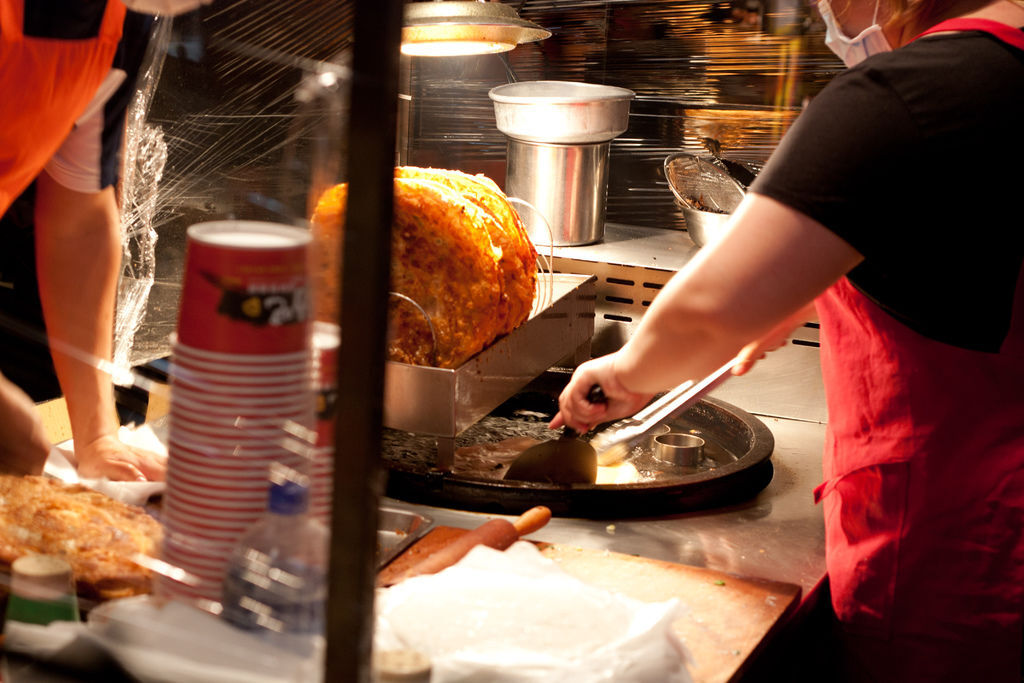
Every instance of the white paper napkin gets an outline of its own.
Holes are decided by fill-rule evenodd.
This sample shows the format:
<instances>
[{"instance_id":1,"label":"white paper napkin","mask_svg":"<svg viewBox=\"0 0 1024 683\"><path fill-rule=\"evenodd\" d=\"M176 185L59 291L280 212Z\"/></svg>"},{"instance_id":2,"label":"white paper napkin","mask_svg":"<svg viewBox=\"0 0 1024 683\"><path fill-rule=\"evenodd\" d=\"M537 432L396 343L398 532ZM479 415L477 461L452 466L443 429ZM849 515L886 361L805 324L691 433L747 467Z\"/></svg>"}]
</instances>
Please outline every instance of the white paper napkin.
<instances>
[{"instance_id":1,"label":"white paper napkin","mask_svg":"<svg viewBox=\"0 0 1024 683\"><path fill-rule=\"evenodd\" d=\"M685 648L671 627L683 609L677 600L648 604L580 581L540 554L533 544L519 541L503 552L479 545L457 564L437 574L412 578L378 593L375 647L382 650L409 649L425 653L432 661L432 683L484 680L497 683L689 683Z\"/></svg>"},{"instance_id":2,"label":"white paper napkin","mask_svg":"<svg viewBox=\"0 0 1024 683\"><path fill-rule=\"evenodd\" d=\"M82 478L78 475L74 452L73 439L53 446L44 467L44 474L55 477L67 483L80 483L103 493L115 499L131 504L142 505L151 497L165 490L165 482L140 482L112 481L106 478ZM152 451L165 457L168 450L148 424L140 427L122 426L117 435L123 443Z\"/></svg>"}]
</instances>

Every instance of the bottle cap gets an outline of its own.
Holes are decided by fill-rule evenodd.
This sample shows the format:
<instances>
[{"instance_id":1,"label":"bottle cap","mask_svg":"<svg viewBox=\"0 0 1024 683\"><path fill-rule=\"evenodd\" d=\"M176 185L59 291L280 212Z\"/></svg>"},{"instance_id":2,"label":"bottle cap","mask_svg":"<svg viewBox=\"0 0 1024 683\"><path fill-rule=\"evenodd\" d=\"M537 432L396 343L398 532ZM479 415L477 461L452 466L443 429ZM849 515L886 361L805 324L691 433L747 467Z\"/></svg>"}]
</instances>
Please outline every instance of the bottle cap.
<instances>
[{"instance_id":1,"label":"bottle cap","mask_svg":"<svg viewBox=\"0 0 1024 683\"><path fill-rule=\"evenodd\" d=\"M307 487L295 481L285 481L281 482L272 482L270 486L268 506L269 510L277 514L288 515L301 514L307 510L309 496Z\"/></svg>"},{"instance_id":2,"label":"bottle cap","mask_svg":"<svg viewBox=\"0 0 1024 683\"><path fill-rule=\"evenodd\" d=\"M374 651L372 657L373 683L429 683L431 676L431 660L423 653L415 650L403 649L394 650Z\"/></svg>"}]
</instances>

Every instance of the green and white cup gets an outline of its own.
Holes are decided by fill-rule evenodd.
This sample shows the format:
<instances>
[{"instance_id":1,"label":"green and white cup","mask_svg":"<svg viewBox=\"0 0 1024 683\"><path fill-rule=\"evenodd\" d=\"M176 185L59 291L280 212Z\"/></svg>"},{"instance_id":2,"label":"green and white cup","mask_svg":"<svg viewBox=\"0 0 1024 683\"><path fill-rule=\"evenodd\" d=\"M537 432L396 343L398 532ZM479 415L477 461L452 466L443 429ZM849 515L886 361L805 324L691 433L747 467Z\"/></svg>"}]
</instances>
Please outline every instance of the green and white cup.
<instances>
[{"instance_id":1,"label":"green and white cup","mask_svg":"<svg viewBox=\"0 0 1024 683\"><path fill-rule=\"evenodd\" d=\"M11 569L11 586L6 611L6 624L13 621L43 625L56 621L81 621L72 568L66 560L57 556L36 554L23 556L15 560Z\"/></svg>"}]
</instances>

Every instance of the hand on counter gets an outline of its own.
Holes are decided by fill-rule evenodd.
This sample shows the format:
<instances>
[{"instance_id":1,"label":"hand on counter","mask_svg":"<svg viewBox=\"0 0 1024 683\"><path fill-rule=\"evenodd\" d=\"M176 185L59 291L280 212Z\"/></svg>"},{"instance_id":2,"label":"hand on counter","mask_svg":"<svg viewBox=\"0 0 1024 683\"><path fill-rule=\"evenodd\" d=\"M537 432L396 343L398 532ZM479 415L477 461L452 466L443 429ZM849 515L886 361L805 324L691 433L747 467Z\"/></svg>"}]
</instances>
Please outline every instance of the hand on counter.
<instances>
[{"instance_id":1,"label":"hand on counter","mask_svg":"<svg viewBox=\"0 0 1024 683\"><path fill-rule=\"evenodd\" d=\"M25 393L0 374L0 471L18 474L41 474L50 449L50 445L34 403Z\"/></svg>"},{"instance_id":2,"label":"hand on counter","mask_svg":"<svg viewBox=\"0 0 1024 683\"><path fill-rule=\"evenodd\" d=\"M78 463L77 471L82 478L106 478L116 481L164 481L166 470L166 460L164 456L138 447L125 444L114 435L104 435L84 445L75 444L75 457Z\"/></svg>"}]
</instances>

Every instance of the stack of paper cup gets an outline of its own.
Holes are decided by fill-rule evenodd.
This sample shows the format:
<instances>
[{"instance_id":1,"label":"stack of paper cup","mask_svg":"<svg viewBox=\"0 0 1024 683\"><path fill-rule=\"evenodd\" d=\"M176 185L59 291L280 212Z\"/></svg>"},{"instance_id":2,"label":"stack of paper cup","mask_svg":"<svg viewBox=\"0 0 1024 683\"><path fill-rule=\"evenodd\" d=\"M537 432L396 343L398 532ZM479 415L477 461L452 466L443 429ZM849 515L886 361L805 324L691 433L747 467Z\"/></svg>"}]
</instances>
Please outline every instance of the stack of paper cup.
<instances>
[{"instance_id":1,"label":"stack of paper cup","mask_svg":"<svg viewBox=\"0 0 1024 683\"><path fill-rule=\"evenodd\" d=\"M316 439L311 472L311 492L310 513L327 524L330 516L330 504L332 493L335 422L336 424L338 354L340 343L339 325L316 321L313 328L313 381L316 398Z\"/></svg>"},{"instance_id":2,"label":"stack of paper cup","mask_svg":"<svg viewBox=\"0 0 1024 683\"><path fill-rule=\"evenodd\" d=\"M171 597L218 600L229 555L244 532L265 512L270 466L279 464L309 475L314 442L314 396L311 384L310 326L308 312L308 232L294 227L250 221L218 221L189 227L185 272L177 333L172 350L168 477L162 512L165 531L164 560L179 568L183 581L161 577L160 592Z\"/></svg>"}]
</instances>

